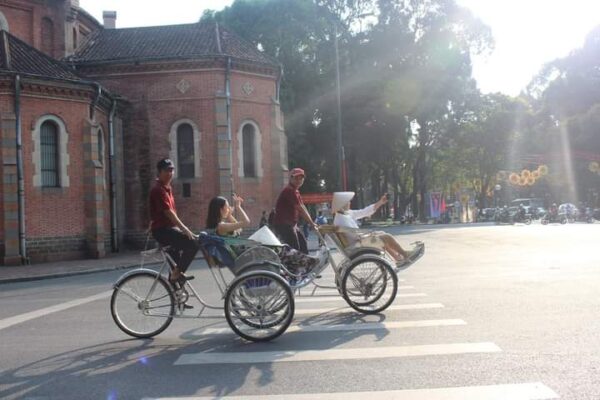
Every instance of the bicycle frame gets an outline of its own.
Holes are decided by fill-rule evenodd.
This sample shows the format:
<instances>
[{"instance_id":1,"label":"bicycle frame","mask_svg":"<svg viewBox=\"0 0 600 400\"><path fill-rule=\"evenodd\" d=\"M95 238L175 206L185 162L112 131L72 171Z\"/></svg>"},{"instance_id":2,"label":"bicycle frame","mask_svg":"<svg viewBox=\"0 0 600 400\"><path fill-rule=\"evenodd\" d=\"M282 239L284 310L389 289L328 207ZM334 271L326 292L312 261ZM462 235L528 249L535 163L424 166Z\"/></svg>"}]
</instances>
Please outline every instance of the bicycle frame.
<instances>
[{"instance_id":1,"label":"bicycle frame","mask_svg":"<svg viewBox=\"0 0 600 400\"><path fill-rule=\"evenodd\" d=\"M151 250L142 252L142 255L148 255L160 252L163 259L162 263L154 281L148 293L143 301L148 302L156 288L157 282L161 276L168 276L168 272L175 263L172 257L168 254L166 250L161 247ZM201 318L206 309L223 310L225 306L220 306L208 303L198 293L192 284L187 280L182 288L188 291L188 295L197 299L201 306L201 308L197 315L183 315L183 311L178 309L172 317L179 318ZM219 269L219 276L214 272L211 263L209 263L209 269L221 294L222 299L223 298L228 285L221 271ZM175 289L174 293L177 297L182 289ZM131 272L133 273L145 268L141 268ZM149 271L156 272L155 270L148 269Z\"/></svg>"}]
</instances>

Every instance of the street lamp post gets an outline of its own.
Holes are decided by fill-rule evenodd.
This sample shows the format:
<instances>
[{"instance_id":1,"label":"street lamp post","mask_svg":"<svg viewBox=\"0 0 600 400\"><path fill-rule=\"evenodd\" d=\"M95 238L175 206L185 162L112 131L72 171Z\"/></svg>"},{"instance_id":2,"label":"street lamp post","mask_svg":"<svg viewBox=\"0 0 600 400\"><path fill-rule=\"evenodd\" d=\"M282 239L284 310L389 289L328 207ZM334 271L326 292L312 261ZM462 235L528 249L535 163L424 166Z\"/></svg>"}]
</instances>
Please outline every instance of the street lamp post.
<instances>
[{"instance_id":1,"label":"street lamp post","mask_svg":"<svg viewBox=\"0 0 600 400\"><path fill-rule=\"evenodd\" d=\"M342 122L340 76L339 60L338 39L338 31L337 24L334 24L334 39L335 61L336 86L337 118L336 142L337 154L338 178L338 190L346 190L346 182L344 174L345 158L342 137Z\"/></svg>"},{"instance_id":2,"label":"street lamp post","mask_svg":"<svg viewBox=\"0 0 600 400\"><path fill-rule=\"evenodd\" d=\"M494 188L495 198L495 208L499 207L498 206L498 199L501 188L502 188L500 184L496 184Z\"/></svg>"}]
</instances>

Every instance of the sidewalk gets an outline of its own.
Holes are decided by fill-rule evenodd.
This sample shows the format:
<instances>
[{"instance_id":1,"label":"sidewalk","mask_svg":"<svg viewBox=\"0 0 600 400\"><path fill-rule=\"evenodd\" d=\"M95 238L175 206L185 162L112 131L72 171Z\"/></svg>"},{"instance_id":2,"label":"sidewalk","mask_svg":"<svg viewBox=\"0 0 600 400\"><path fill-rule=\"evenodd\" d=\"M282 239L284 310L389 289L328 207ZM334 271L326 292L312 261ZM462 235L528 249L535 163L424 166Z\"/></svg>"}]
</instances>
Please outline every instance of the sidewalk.
<instances>
[{"instance_id":1,"label":"sidewalk","mask_svg":"<svg viewBox=\"0 0 600 400\"><path fill-rule=\"evenodd\" d=\"M0 284L7 283L20 282L85 274L122 269L139 266L141 261L140 251L126 251L118 253L110 253L105 258L99 259L89 259L66 261L61 261L35 264L23 266L0 266Z\"/></svg>"}]
</instances>

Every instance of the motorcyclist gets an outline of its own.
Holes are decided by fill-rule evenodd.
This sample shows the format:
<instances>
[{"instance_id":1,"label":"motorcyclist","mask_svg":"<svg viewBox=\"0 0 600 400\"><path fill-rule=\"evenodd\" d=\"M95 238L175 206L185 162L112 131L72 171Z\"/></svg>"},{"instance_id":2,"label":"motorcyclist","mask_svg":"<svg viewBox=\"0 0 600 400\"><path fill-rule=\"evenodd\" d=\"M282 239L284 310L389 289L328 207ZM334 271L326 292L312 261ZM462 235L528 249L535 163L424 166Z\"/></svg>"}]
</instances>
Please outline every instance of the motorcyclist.
<instances>
[{"instance_id":1,"label":"motorcyclist","mask_svg":"<svg viewBox=\"0 0 600 400\"><path fill-rule=\"evenodd\" d=\"M556 218L558 215L558 208L556 203L553 203L550 208L549 211L549 215L554 218Z\"/></svg>"},{"instance_id":2,"label":"motorcyclist","mask_svg":"<svg viewBox=\"0 0 600 400\"><path fill-rule=\"evenodd\" d=\"M518 215L520 220L524 220L526 215L526 211L525 207L523 203L520 203L518 207Z\"/></svg>"}]
</instances>

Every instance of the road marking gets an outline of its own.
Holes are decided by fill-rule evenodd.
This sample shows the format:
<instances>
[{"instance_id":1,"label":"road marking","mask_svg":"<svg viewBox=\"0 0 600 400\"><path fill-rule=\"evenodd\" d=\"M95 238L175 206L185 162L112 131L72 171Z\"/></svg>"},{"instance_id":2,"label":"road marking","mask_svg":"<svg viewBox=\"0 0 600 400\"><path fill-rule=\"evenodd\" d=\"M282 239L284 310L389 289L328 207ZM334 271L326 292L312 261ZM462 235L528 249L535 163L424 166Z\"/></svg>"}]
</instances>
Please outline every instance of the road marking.
<instances>
[{"instance_id":1,"label":"road marking","mask_svg":"<svg viewBox=\"0 0 600 400\"><path fill-rule=\"evenodd\" d=\"M310 294L312 293L312 289L309 291L302 291L301 290L300 295L296 295L296 298L303 297L309 297L332 296L338 296L340 295L338 291L336 290L318 290L313 293L315 294ZM414 289L414 286L405 285L405 286L400 285L397 290L401 290Z\"/></svg>"},{"instance_id":2,"label":"road marking","mask_svg":"<svg viewBox=\"0 0 600 400\"><path fill-rule=\"evenodd\" d=\"M268 363L314 361L332 361L358 359L375 359L419 356L500 352L501 350L498 346L490 342L481 343L456 343L428 345L363 348L333 349L316 350L282 351L238 352L206 352L183 354L175 361L174 365L223 364L245 364Z\"/></svg>"},{"instance_id":3,"label":"road marking","mask_svg":"<svg viewBox=\"0 0 600 400\"><path fill-rule=\"evenodd\" d=\"M379 323L377 322L349 322L346 324L336 324L328 325L324 324L296 325L289 327L285 333L300 332L314 332L337 331L377 330L383 330L420 327L453 326L466 325L466 321L459 319L442 319L440 320L425 320L403 321L395 321ZM210 335L232 333L231 328L208 328L198 332L199 334Z\"/></svg>"},{"instance_id":4,"label":"road marking","mask_svg":"<svg viewBox=\"0 0 600 400\"><path fill-rule=\"evenodd\" d=\"M445 306L440 303L420 303L416 304L412 304L392 305L385 309L382 313L389 311L406 310L434 309L438 308L442 308ZM302 309L296 308L294 314L297 315L327 314L332 314L353 312L354 310L349 307L345 307L341 308L329 308L307 309Z\"/></svg>"},{"instance_id":5,"label":"road marking","mask_svg":"<svg viewBox=\"0 0 600 400\"><path fill-rule=\"evenodd\" d=\"M362 400L366 398L374 400L455 400L473 399L482 400L538 400L555 399L560 398L554 391L540 382L533 383L510 384L440 388L405 390L334 393L293 394L275 395L231 396L216 397L225 400L305 400L319 399L324 400ZM203 400L216 399L212 397L172 397L151 399L147 398L142 400Z\"/></svg>"},{"instance_id":6,"label":"road marking","mask_svg":"<svg viewBox=\"0 0 600 400\"><path fill-rule=\"evenodd\" d=\"M345 301L341 295L336 296L331 296L329 297L325 296L305 297L296 297L295 300L296 303L319 302ZM425 297L428 295L424 293L398 293L395 298L404 298L421 297Z\"/></svg>"},{"instance_id":7,"label":"road marking","mask_svg":"<svg viewBox=\"0 0 600 400\"><path fill-rule=\"evenodd\" d=\"M0 330L4 329L17 324L21 323L53 313L82 305L87 303L106 298L111 296L112 290L87 297L70 301L56 305L30 312L7 318L0 320Z\"/></svg>"}]
</instances>

